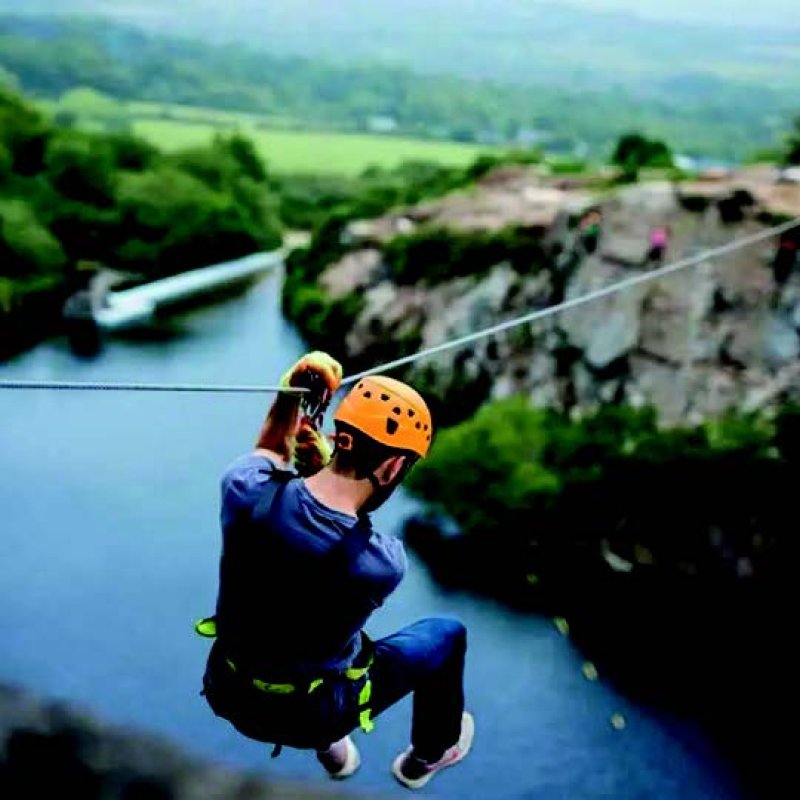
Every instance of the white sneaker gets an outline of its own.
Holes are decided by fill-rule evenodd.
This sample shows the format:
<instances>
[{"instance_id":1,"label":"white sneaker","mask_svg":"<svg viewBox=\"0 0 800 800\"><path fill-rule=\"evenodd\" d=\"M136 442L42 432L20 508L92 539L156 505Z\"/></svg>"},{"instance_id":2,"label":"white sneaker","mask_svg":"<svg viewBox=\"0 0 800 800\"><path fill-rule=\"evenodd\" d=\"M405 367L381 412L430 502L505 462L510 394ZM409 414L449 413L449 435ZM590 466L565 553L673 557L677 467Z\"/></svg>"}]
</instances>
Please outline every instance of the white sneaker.
<instances>
[{"instance_id":1,"label":"white sneaker","mask_svg":"<svg viewBox=\"0 0 800 800\"><path fill-rule=\"evenodd\" d=\"M361 760L359 752L351 737L347 736L332 745L325 751L317 751L317 760L325 769L331 778L337 780L342 780L351 776L360 768Z\"/></svg>"},{"instance_id":2,"label":"white sneaker","mask_svg":"<svg viewBox=\"0 0 800 800\"><path fill-rule=\"evenodd\" d=\"M392 766L392 773L399 782L410 789L420 789L426 785L436 773L445 768L455 765L464 759L470 751L473 741L475 728L474 719L470 713L463 712L461 732L458 742L447 750L437 762L430 764L414 756L412 746L396 758Z\"/></svg>"}]
</instances>

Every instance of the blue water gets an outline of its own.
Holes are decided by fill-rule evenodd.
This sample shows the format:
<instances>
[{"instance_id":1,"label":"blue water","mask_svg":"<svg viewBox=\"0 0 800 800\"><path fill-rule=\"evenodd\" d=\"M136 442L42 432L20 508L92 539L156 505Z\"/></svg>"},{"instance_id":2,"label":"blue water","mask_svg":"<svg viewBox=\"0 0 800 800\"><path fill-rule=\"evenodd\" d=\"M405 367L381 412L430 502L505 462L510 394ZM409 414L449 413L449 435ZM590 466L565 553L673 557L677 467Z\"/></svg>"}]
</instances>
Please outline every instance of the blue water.
<instances>
[{"instance_id":1,"label":"blue water","mask_svg":"<svg viewBox=\"0 0 800 800\"><path fill-rule=\"evenodd\" d=\"M109 721L170 736L193 753L222 764L329 787L309 754L290 751L270 762L263 746L241 738L211 714L198 694L207 645L192 634L192 620L213 608L219 540L216 526L218 477L227 463L249 449L264 417L265 399L255 396L163 395L0 391L0 605L3 611L0 680L22 684L47 695L73 701ZM728 799L742 796L710 745L688 727L628 702L603 683L584 680L581 657L549 620L513 614L493 603L438 588L413 558L408 578L375 619L369 633L377 637L426 615L449 614L462 618L471 633L466 694L477 721L476 749L466 762L433 781L425 796L463 800ZM96 361L76 361L62 341L51 342L0 368L0 379L177 381L274 383L303 345L278 312L279 277L273 275L244 296L181 318L180 336L162 343L113 342ZM408 797L387 774L392 757L407 744L410 708L407 700L383 716L371 737L358 736L365 764L347 788L370 797ZM396 530L414 502L401 494L376 519L384 529ZM624 714L626 729L616 732L609 723L613 713Z\"/></svg>"}]
</instances>

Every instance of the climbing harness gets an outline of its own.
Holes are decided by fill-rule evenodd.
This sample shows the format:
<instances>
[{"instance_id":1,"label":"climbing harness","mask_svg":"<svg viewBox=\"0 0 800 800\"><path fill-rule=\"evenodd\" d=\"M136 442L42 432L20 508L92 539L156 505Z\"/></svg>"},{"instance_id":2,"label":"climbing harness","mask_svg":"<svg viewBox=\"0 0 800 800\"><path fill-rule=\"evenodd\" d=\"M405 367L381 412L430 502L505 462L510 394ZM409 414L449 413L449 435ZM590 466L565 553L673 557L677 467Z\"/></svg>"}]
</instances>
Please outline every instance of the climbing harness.
<instances>
[{"instance_id":1,"label":"climbing harness","mask_svg":"<svg viewBox=\"0 0 800 800\"><path fill-rule=\"evenodd\" d=\"M576 308L639 285L653 281L765 240L800 226L800 217L781 224L664 266L548 307L540 309L467 335L450 340L402 358L397 359L346 378L341 383L342 387L353 384L368 376L389 371L413 363L418 360L469 344L478 340ZM69 390L179 391L184 392L263 393L304 392L307 389L266 386L219 386L197 385L125 384L14 381L0 381L0 389L34 390L39 389Z\"/></svg>"},{"instance_id":2,"label":"climbing harness","mask_svg":"<svg viewBox=\"0 0 800 800\"><path fill-rule=\"evenodd\" d=\"M328 680L337 677L342 677L354 682L365 680L358 697L358 715L359 725L362 731L369 734L374 728L370 703L372 692L372 682L369 676L369 671L374 662L374 644L362 631L362 645L361 654L366 653L366 661L362 666L345 668L341 670L326 670L321 676L298 683L275 683L248 676L242 676L240 668L227 656L225 662L232 672L243 678L255 689L266 694L284 695L299 694L311 695ZM215 617L209 617L196 621L195 632L205 638L215 639L217 635ZM274 757L280 754L281 746L278 742L273 753Z\"/></svg>"}]
</instances>

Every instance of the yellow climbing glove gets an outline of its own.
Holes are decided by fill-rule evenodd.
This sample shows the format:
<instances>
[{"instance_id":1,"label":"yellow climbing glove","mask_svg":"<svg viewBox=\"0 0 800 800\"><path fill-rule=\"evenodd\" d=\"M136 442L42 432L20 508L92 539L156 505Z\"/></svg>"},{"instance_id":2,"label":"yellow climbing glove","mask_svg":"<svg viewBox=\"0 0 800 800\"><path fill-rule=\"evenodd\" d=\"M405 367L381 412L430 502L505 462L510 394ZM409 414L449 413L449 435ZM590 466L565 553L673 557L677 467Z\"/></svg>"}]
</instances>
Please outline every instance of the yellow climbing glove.
<instances>
[{"instance_id":1,"label":"yellow climbing glove","mask_svg":"<svg viewBox=\"0 0 800 800\"><path fill-rule=\"evenodd\" d=\"M321 425L323 415L341 383L343 371L340 363L326 353L319 351L314 351L303 356L282 378L281 386L301 387L310 390L301 397L302 409L304 413L295 436L293 461L296 469L302 476L307 477L316 473L330 462L333 450L332 444L319 429Z\"/></svg>"},{"instance_id":2,"label":"yellow climbing glove","mask_svg":"<svg viewBox=\"0 0 800 800\"><path fill-rule=\"evenodd\" d=\"M343 371L340 363L326 353L319 351L314 351L303 356L291 369L286 372L281 380L281 387L302 387L310 391L302 396L303 408L312 419L316 419L318 415L324 412L341 383Z\"/></svg>"},{"instance_id":3,"label":"yellow climbing glove","mask_svg":"<svg viewBox=\"0 0 800 800\"><path fill-rule=\"evenodd\" d=\"M302 477L308 477L315 474L330 463L333 452L333 446L327 437L322 432L318 430L313 420L306 416L301 421L295 440L293 461L296 470Z\"/></svg>"}]
</instances>

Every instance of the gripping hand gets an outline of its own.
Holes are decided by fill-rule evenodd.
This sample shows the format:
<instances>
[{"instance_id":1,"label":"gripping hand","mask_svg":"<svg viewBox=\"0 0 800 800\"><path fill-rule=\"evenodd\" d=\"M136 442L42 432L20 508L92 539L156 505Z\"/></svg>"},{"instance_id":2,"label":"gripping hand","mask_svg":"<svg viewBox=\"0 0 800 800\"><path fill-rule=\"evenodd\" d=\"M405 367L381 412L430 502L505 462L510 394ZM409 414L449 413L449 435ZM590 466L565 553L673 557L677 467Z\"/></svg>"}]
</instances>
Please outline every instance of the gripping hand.
<instances>
[{"instance_id":1,"label":"gripping hand","mask_svg":"<svg viewBox=\"0 0 800 800\"><path fill-rule=\"evenodd\" d=\"M341 364L326 353L319 351L314 351L303 356L291 369L286 372L281 381L281 386L288 387L307 388L308 392L302 395L301 402L306 415L315 421L323 414L341 383L343 372Z\"/></svg>"},{"instance_id":2,"label":"gripping hand","mask_svg":"<svg viewBox=\"0 0 800 800\"><path fill-rule=\"evenodd\" d=\"M322 432L318 430L314 422L308 417L304 417L301 422L295 440L293 461L296 470L303 477L310 477L329 464L333 451L333 447L330 441Z\"/></svg>"}]
</instances>

